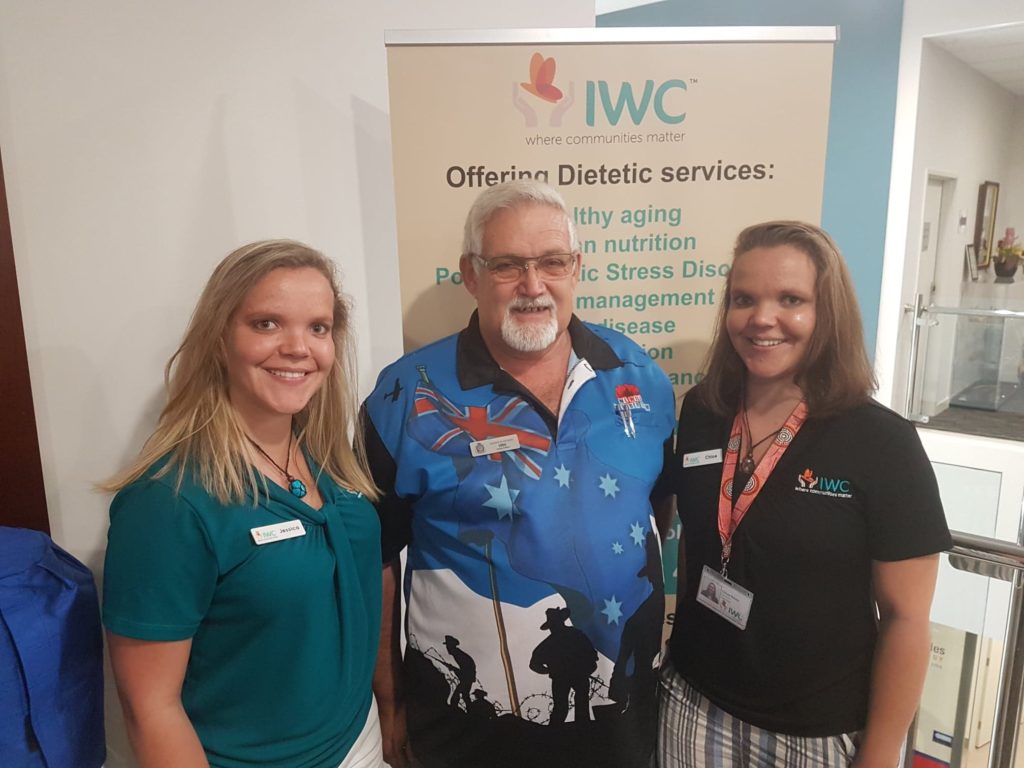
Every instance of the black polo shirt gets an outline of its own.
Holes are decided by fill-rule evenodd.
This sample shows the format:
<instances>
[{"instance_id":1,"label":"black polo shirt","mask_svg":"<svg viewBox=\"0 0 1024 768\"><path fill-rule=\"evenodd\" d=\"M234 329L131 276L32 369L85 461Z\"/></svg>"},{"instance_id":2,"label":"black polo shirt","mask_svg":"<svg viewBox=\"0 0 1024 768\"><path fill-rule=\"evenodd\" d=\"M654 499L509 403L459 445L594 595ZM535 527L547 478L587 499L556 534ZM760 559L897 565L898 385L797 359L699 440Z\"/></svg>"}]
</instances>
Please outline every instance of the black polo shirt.
<instances>
[{"instance_id":1,"label":"black polo shirt","mask_svg":"<svg viewBox=\"0 0 1024 768\"><path fill-rule=\"evenodd\" d=\"M704 565L718 571L722 550L716 519L723 464L708 464L682 469L682 457L688 453L726 447L732 420L711 415L692 390L681 408L676 451L677 494L685 544L686 586L677 606L670 646L673 663L680 674L719 707L756 727L802 736L836 735L861 729L865 724L877 622L871 582L872 561L896 561L940 552L952 546L933 472L914 427L909 422L873 401L829 419L809 418L774 469L734 534L728 576L754 594L746 630L740 630L695 601Z\"/></svg>"}]
</instances>

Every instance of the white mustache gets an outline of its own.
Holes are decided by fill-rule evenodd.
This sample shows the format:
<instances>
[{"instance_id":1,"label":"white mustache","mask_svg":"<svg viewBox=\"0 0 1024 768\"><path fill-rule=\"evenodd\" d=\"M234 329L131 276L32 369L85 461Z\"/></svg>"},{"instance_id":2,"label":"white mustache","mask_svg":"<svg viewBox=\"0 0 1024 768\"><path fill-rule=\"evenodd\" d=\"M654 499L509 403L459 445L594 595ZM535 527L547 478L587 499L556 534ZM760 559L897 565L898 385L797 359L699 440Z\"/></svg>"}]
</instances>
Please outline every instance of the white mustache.
<instances>
[{"instance_id":1,"label":"white mustache","mask_svg":"<svg viewBox=\"0 0 1024 768\"><path fill-rule=\"evenodd\" d=\"M508 310L533 309L554 309L554 302L550 297L546 298L542 297L532 299L521 297L512 300L508 306Z\"/></svg>"}]
</instances>

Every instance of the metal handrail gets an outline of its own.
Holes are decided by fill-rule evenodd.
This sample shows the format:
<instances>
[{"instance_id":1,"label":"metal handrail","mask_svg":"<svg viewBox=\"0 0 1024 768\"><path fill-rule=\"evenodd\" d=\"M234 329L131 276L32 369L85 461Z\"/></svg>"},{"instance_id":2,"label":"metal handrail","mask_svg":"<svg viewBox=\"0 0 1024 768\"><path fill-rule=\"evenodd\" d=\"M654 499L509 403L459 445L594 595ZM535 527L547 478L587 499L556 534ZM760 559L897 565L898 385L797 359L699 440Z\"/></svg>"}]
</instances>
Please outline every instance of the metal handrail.
<instances>
[{"instance_id":1,"label":"metal handrail","mask_svg":"<svg viewBox=\"0 0 1024 768\"><path fill-rule=\"evenodd\" d=\"M1012 569L1011 594L994 720L994 728L988 764L989 768L1014 768L1019 727L1024 699L1024 548L1021 544L952 530L953 547L947 552L960 557Z\"/></svg>"},{"instance_id":2,"label":"metal handrail","mask_svg":"<svg viewBox=\"0 0 1024 768\"><path fill-rule=\"evenodd\" d=\"M1005 309L979 309L955 307L945 307L931 304L921 308L921 311L936 314L944 314L1001 319L1013 318L1024 319L1024 311L1017 311Z\"/></svg>"},{"instance_id":3,"label":"metal handrail","mask_svg":"<svg viewBox=\"0 0 1024 768\"><path fill-rule=\"evenodd\" d=\"M1016 543L958 531L951 531L954 546L949 552L981 561L994 563L1024 570L1024 547Z\"/></svg>"},{"instance_id":4,"label":"metal handrail","mask_svg":"<svg viewBox=\"0 0 1024 768\"><path fill-rule=\"evenodd\" d=\"M913 323L910 342L908 368L904 407L902 415L906 418L911 418L916 381L917 363L919 351L921 318L923 311L923 298L922 294L917 294L913 305L905 305L904 310L913 313Z\"/></svg>"}]
</instances>

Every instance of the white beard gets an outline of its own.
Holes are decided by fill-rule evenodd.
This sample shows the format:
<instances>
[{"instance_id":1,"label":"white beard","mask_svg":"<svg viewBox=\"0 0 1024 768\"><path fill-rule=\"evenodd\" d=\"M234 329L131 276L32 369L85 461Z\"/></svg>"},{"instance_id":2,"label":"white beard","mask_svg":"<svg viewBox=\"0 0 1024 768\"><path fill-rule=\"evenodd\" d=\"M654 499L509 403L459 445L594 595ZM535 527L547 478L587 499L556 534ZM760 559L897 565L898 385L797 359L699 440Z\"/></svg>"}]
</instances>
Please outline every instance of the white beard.
<instances>
[{"instance_id":1,"label":"white beard","mask_svg":"<svg viewBox=\"0 0 1024 768\"><path fill-rule=\"evenodd\" d=\"M503 340L510 348L523 353L539 352L548 348L557 339L558 327L554 302L549 298L532 299L514 299L506 308L501 327L501 335ZM530 322L520 323L513 309L549 308L548 321L542 324Z\"/></svg>"}]
</instances>

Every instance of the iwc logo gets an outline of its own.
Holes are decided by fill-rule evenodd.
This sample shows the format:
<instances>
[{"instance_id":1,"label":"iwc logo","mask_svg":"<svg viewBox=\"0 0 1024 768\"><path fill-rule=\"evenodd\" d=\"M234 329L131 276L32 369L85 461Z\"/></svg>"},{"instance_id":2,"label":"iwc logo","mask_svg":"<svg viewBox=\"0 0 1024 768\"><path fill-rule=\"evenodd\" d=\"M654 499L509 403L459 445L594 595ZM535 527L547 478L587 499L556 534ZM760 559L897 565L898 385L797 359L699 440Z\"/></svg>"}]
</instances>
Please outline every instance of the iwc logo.
<instances>
[{"instance_id":1,"label":"iwc logo","mask_svg":"<svg viewBox=\"0 0 1024 768\"><path fill-rule=\"evenodd\" d=\"M806 468L798 477L798 485L794 487L794 491L840 498L852 498L852 491L850 481L846 479L817 476L810 468Z\"/></svg>"}]
</instances>

